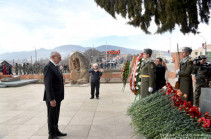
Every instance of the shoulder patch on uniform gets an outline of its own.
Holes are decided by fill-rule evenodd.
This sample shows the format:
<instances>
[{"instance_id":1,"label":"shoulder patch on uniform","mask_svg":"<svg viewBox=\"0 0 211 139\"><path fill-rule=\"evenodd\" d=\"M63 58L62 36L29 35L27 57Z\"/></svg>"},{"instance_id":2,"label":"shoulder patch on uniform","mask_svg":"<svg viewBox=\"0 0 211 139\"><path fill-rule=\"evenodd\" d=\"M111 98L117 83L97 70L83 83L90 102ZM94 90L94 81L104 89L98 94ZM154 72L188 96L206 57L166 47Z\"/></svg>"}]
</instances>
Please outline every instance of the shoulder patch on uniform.
<instances>
[{"instance_id":1,"label":"shoulder patch on uniform","mask_svg":"<svg viewBox=\"0 0 211 139\"><path fill-rule=\"evenodd\" d=\"M154 65L152 64L150 64L150 68L154 68Z\"/></svg>"}]
</instances>

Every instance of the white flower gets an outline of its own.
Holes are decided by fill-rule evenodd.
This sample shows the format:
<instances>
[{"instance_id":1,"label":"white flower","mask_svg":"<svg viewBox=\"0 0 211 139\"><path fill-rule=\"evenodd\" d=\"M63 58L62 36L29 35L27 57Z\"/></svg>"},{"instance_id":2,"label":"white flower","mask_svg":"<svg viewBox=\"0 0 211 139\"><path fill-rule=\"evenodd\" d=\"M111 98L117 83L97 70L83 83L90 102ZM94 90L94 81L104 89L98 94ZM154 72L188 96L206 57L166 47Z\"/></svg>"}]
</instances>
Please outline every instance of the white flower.
<instances>
[{"instance_id":1,"label":"white flower","mask_svg":"<svg viewBox=\"0 0 211 139\"><path fill-rule=\"evenodd\" d=\"M138 85L141 85L141 82L138 82Z\"/></svg>"},{"instance_id":2,"label":"white flower","mask_svg":"<svg viewBox=\"0 0 211 139\"><path fill-rule=\"evenodd\" d=\"M136 87L137 90L140 88Z\"/></svg>"},{"instance_id":3,"label":"white flower","mask_svg":"<svg viewBox=\"0 0 211 139\"><path fill-rule=\"evenodd\" d=\"M163 89L166 89L166 86L164 86Z\"/></svg>"},{"instance_id":4,"label":"white flower","mask_svg":"<svg viewBox=\"0 0 211 139\"><path fill-rule=\"evenodd\" d=\"M140 73L139 78L141 78L141 74Z\"/></svg>"},{"instance_id":5,"label":"white flower","mask_svg":"<svg viewBox=\"0 0 211 139\"><path fill-rule=\"evenodd\" d=\"M137 75L138 75L138 73L134 74Z\"/></svg>"},{"instance_id":6,"label":"white flower","mask_svg":"<svg viewBox=\"0 0 211 139\"><path fill-rule=\"evenodd\" d=\"M137 66L137 68L138 70L139 66Z\"/></svg>"}]
</instances>

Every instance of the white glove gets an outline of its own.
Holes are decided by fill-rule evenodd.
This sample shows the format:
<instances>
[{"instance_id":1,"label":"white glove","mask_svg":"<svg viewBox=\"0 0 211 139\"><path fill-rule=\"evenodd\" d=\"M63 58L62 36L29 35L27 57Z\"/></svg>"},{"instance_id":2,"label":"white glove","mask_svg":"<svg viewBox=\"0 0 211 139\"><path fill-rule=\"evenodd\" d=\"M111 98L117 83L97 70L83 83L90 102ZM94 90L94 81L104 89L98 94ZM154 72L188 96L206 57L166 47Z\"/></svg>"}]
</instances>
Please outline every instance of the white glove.
<instances>
[{"instance_id":1,"label":"white glove","mask_svg":"<svg viewBox=\"0 0 211 139\"><path fill-rule=\"evenodd\" d=\"M153 92L153 88L151 87L149 87L148 90L151 94Z\"/></svg>"},{"instance_id":2,"label":"white glove","mask_svg":"<svg viewBox=\"0 0 211 139\"><path fill-rule=\"evenodd\" d=\"M178 74L180 70L178 70L180 69L176 70L176 74Z\"/></svg>"},{"instance_id":3,"label":"white glove","mask_svg":"<svg viewBox=\"0 0 211 139\"><path fill-rule=\"evenodd\" d=\"M178 78L175 78L175 82L178 82Z\"/></svg>"}]
</instances>

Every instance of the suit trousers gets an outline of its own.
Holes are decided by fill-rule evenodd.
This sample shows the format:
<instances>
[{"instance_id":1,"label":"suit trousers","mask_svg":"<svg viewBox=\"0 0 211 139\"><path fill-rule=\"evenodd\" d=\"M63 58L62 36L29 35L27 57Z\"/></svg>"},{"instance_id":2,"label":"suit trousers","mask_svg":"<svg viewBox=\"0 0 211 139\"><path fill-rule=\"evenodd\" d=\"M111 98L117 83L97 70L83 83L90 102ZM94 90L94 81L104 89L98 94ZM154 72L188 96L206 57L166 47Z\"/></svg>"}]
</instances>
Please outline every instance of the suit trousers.
<instances>
[{"instance_id":1,"label":"suit trousers","mask_svg":"<svg viewBox=\"0 0 211 139\"><path fill-rule=\"evenodd\" d=\"M94 94L96 88L96 97L99 97L99 92L100 82L91 82L91 96L94 97Z\"/></svg>"},{"instance_id":2,"label":"suit trousers","mask_svg":"<svg viewBox=\"0 0 211 139\"><path fill-rule=\"evenodd\" d=\"M56 107L54 107L50 106L50 102L48 101L46 101L47 109L48 125L49 136L50 135L56 135L56 132L58 132L58 124L60 111L60 107L61 101L56 101Z\"/></svg>"}]
</instances>

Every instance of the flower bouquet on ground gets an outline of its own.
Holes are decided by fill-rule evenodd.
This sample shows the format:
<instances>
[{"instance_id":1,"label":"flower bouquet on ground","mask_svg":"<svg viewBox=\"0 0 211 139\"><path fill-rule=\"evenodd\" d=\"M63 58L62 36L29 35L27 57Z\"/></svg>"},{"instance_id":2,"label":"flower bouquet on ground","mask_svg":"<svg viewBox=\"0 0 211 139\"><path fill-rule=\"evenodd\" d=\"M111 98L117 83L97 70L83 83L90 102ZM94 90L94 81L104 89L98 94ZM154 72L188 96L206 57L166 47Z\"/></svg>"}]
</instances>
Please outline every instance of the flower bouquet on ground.
<instances>
[{"instance_id":1,"label":"flower bouquet on ground","mask_svg":"<svg viewBox=\"0 0 211 139\"><path fill-rule=\"evenodd\" d=\"M141 82L140 71L141 65L143 61L142 59L143 57L143 53L141 53L138 57L134 66L131 77L130 78L130 89L134 94L135 96L136 94L136 98L139 94L139 100L140 98L140 94ZM135 99L134 102L136 99L135 97Z\"/></svg>"},{"instance_id":2,"label":"flower bouquet on ground","mask_svg":"<svg viewBox=\"0 0 211 139\"><path fill-rule=\"evenodd\" d=\"M130 61L127 61L124 65L121 72L121 77L123 84L122 91L124 92L125 87L126 85L130 70Z\"/></svg>"},{"instance_id":3,"label":"flower bouquet on ground","mask_svg":"<svg viewBox=\"0 0 211 139\"><path fill-rule=\"evenodd\" d=\"M191 103L181 99L182 93L180 90L174 90L172 86L168 82L167 85L163 88L157 92L137 102L132 104L132 105L128 110L128 114L132 119L132 123L135 127L136 133L144 135L148 138L189 138L211 138L210 125L211 118L208 112L203 115L199 112L199 108L191 105Z\"/></svg>"}]
</instances>

